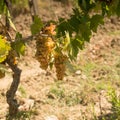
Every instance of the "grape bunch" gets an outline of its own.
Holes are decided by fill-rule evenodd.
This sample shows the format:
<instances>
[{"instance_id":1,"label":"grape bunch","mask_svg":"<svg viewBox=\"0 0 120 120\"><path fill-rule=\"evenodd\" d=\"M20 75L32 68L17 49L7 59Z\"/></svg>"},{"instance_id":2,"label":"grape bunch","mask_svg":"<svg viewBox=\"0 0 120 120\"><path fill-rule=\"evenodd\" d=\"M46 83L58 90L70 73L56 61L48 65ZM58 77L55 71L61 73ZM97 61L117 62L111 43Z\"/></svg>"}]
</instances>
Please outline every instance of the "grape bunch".
<instances>
[{"instance_id":1,"label":"grape bunch","mask_svg":"<svg viewBox=\"0 0 120 120\"><path fill-rule=\"evenodd\" d=\"M67 57L61 52L63 51L56 51L58 46L57 45L55 42L57 42L54 39L55 34L56 36L55 27L57 27L53 24L50 24L46 26L42 29L41 34L36 35L36 50L37 48L35 56L39 63L40 63L40 67L45 70L47 69L51 61L51 58L54 58L54 60L52 61L56 69L56 75L58 80L62 80L64 76L66 65L65 67L65 63L67 59Z\"/></svg>"},{"instance_id":2,"label":"grape bunch","mask_svg":"<svg viewBox=\"0 0 120 120\"><path fill-rule=\"evenodd\" d=\"M55 36L55 25L51 24L49 26L45 26L42 31L42 34L38 34L36 37L36 48L37 50L35 56L39 63L40 63L40 67L45 70L47 69L49 64L50 58L51 53L55 45L55 43L52 37L54 34Z\"/></svg>"},{"instance_id":3,"label":"grape bunch","mask_svg":"<svg viewBox=\"0 0 120 120\"><path fill-rule=\"evenodd\" d=\"M54 55L54 59L55 59L54 63L56 70L56 75L58 79L58 80L62 80L64 76L66 68L66 65L65 64L67 60L67 56L66 56L61 53L57 53Z\"/></svg>"},{"instance_id":4,"label":"grape bunch","mask_svg":"<svg viewBox=\"0 0 120 120\"><path fill-rule=\"evenodd\" d=\"M36 55L35 54L36 58L40 64L40 67L45 70L47 69L49 64L50 58L50 53L51 53L53 49L55 44L52 38L48 36L37 36L36 39L36 50L37 48Z\"/></svg>"}]
</instances>

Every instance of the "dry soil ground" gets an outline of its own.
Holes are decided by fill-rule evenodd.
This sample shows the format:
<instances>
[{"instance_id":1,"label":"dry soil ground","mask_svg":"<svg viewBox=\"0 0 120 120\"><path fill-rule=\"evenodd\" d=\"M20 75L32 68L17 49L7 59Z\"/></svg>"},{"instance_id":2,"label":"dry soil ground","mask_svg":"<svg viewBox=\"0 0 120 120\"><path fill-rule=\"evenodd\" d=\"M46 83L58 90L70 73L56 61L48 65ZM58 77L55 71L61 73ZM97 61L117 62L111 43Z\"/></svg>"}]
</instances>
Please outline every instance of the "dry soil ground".
<instances>
[{"instance_id":1,"label":"dry soil ground","mask_svg":"<svg viewBox=\"0 0 120 120\"><path fill-rule=\"evenodd\" d=\"M67 69L65 77L63 81L57 81L55 74L55 69L51 70L45 71L39 68L39 63L34 59L35 51L35 42L33 41L27 43L27 47L25 55L21 58L19 62L19 66L22 70L21 80L19 88L16 96L21 104L27 103L30 108L27 112L21 113L18 117L21 115L24 117L20 120L27 120L29 116L31 120L89 120L100 119L100 116L108 115L111 111L111 105L108 101L108 95L107 93L110 87L114 87L118 94L120 94L120 88L119 90L120 84L120 18L114 17L109 18L111 19L106 19L105 26L100 26L97 33L94 33L91 39L91 42L87 44L84 50L80 52L77 58L77 62L73 63L72 64L69 69ZM40 16L44 22L51 19L57 20L59 16L63 16L67 17L68 14L71 10L70 5L69 7L61 5L61 3L55 2L51 0L51 2L47 2L47 0L44 0L44 2L40 3ZM10 71L6 76L6 77L0 80L0 120L4 120L7 113L8 106L6 102L5 94L10 85L12 79ZM28 11L23 14L18 15L14 18L14 22L18 30L22 33L24 37L30 35L30 25L32 22L29 12ZM110 118L107 119L110 120Z\"/></svg>"}]
</instances>

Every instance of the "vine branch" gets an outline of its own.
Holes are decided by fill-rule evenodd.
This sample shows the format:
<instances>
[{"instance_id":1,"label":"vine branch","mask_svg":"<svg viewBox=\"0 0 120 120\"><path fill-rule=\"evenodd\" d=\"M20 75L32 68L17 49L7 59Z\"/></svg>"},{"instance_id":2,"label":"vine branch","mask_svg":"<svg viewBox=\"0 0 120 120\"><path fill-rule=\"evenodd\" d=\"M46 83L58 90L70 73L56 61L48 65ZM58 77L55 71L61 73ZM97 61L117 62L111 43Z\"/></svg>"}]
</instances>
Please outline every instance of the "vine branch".
<instances>
[{"instance_id":1,"label":"vine branch","mask_svg":"<svg viewBox=\"0 0 120 120\"><path fill-rule=\"evenodd\" d=\"M4 0L4 2L6 5L11 15L12 15L12 5L10 0Z\"/></svg>"},{"instance_id":2,"label":"vine branch","mask_svg":"<svg viewBox=\"0 0 120 120\"><path fill-rule=\"evenodd\" d=\"M16 64L15 66L13 63L12 64L8 58L6 61L10 68L12 69L13 73L13 80L9 90L8 90L6 94L7 102L9 105L9 114L11 117L15 115L16 113L17 115L18 110L18 106L19 106L16 99L14 99L15 94L18 88L19 83L20 81L21 69L18 68Z\"/></svg>"},{"instance_id":3,"label":"vine branch","mask_svg":"<svg viewBox=\"0 0 120 120\"><path fill-rule=\"evenodd\" d=\"M37 15L38 15L38 5L37 0L29 0L29 5L32 18L33 22L34 20L34 16Z\"/></svg>"},{"instance_id":4,"label":"vine branch","mask_svg":"<svg viewBox=\"0 0 120 120\"><path fill-rule=\"evenodd\" d=\"M9 12L11 16L13 12L12 7L12 5L10 0L4 0L4 2L6 6L8 9L7 13L5 13L8 14L8 12ZM9 19L7 15L6 15L6 24L8 30L10 28Z\"/></svg>"}]
</instances>

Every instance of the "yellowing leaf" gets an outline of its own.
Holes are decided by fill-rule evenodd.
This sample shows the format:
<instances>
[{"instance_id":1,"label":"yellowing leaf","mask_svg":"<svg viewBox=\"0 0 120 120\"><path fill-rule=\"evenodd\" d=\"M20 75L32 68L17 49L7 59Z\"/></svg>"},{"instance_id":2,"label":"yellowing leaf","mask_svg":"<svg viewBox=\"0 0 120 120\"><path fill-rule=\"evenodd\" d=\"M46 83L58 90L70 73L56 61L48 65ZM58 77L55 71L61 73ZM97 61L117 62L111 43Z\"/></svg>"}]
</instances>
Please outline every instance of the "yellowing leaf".
<instances>
[{"instance_id":1,"label":"yellowing leaf","mask_svg":"<svg viewBox=\"0 0 120 120\"><path fill-rule=\"evenodd\" d=\"M69 50L70 40L69 32L66 32L65 30L65 36L66 36L64 41L64 45L63 50L65 51Z\"/></svg>"},{"instance_id":2,"label":"yellowing leaf","mask_svg":"<svg viewBox=\"0 0 120 120\"><path fill-rule=\"evenodd\" d=\"M0 63L4 61L6 58L11 48L10 46L10 42L9 44L4 37L0 35Z\"/></svg>"}]
</instances>

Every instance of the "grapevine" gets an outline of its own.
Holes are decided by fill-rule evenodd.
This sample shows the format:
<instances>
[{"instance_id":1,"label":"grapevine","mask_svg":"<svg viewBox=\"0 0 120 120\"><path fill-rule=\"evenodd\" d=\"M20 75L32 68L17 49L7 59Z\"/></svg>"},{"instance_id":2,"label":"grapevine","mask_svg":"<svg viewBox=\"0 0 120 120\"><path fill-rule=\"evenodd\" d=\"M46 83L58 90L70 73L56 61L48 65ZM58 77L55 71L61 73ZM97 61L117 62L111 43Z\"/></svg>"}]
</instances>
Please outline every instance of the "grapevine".
<instances>
[{"instance_id":1,"label":"grapevine","mask_svg":"<svg viewBox=\"0 0 120 120\"><path fill-rule=\"evenodd\" d=\"M40 67L46 71L51 64L51 61L56 70L56 75L58 80L62 80L64 77L65 72L66 68L66 62L76 60L79 50L84 48L84 46L85 42L89 42L93 32L97 32L97 29L99 25L104 24L104 17L106 16L110 16L114 14L115 14L120 17L120 0L77 0L77 5L73 10L73 12L68 19L62 18L58 18L60 19L56 22L55 20L52 24L52 22L47 22L50 24L44 25L41 19L36 14L37 12L35 8L34 2L31 0L29 2L30 7L33 7L33 11L31 12L33 21L33 23L31 26L31 34L32 32L31 38L36 40L36 52L35 57L38 61L40 63ZM20 33L16 31L14 24L12 23L12 19L10 19L10 13L12 17L12 4L10 1L6 0L1 0L0 10L0 14L5 14L7 18L5 26L0 20L0 79L4 77L5 77L5 72L2 68L1 66L6 66L6 64L10 67L13 72L13 81L6 95L7 99L7 103L9 104L9 113L12 117L13 116L18 112L18 106L19 106L16 100L14 100L14 97L20 81L21 70L17 67L18 60L21 55L24 55L25 49L25 42L22 37ZM9 26L6 25L8 24L15 30L16 34L16 36L13 41L9 33ZM95 15L90 13L95 12ZM96 9L100 9L97 12Z\"/></svg>"}]
</instances>

